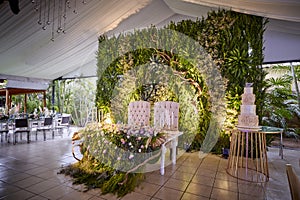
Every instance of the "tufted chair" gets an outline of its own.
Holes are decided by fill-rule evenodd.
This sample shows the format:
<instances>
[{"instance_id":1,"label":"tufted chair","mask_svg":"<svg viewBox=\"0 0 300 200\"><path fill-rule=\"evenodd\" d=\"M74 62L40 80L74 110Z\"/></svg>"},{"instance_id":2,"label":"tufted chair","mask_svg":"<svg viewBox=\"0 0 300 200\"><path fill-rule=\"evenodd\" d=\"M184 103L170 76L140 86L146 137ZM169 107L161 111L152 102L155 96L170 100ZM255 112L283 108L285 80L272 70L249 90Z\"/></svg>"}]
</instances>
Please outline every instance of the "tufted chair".
<instances>
[{"instance_id":1,"label":"tufted chair","mask_svg":"<svg viewBox=\"0 0 300 200\"><path fill-rule=\"evenodd\" d=\"M178 125L179 107L179 103L170 101L159 101L161 102L156 102L154 105L154 126L169 130L178 130Z\"/></svg>"},{"instance_id":2,"label":"tufted chair","mask_svg":"<svg viewBox=\"0 0 300 200\"><path fill-rule=\"evenodd\" d=\"M131 125L142 125L149 126L150 124L150 103L146 101L133 101L135 102L130 102L128 109L128 124Z\"/></svg>"}]
</instances>

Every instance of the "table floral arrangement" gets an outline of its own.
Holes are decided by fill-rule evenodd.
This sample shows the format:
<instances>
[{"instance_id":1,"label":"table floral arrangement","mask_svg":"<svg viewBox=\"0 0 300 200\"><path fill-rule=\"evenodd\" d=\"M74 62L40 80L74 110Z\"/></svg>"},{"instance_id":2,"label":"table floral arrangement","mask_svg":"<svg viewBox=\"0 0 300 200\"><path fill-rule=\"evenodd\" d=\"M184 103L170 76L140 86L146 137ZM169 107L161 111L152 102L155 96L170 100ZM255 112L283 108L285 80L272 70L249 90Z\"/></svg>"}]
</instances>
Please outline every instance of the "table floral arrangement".
<instances>
[{"instance_id":1,"label":"table floral arrangement","mask_svg":"<svg viewBox=\"0 0 300 200\"><path fill-rule=\"evenodd\" d=\"M143 170L146 164L150 162L156 161L160 158L161 150L161 146L166 140L165 135L162 130L147 126L133 126L118 124L94 123L95 124L90 124L85 128L74 134L72 139L75 147L76 146L80 147L81 158L76 154L74 148L72 153L79 162L62 169L61 173L70 175L75 179L74 183L83 183L89 187L100 187L103 194L108 193L113 193L122 196L134 190L134 189L144 178Z\"/></svg>"}]
</instances>

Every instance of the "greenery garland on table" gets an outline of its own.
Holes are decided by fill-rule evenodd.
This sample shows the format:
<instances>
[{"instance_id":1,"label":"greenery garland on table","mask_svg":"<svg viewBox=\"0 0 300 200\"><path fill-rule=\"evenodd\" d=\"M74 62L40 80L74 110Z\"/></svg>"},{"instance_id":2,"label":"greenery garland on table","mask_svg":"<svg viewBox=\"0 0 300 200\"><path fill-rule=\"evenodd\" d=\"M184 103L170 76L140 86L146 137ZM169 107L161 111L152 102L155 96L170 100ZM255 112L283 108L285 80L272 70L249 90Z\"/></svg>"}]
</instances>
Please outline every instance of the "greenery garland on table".
<instances>
[{"instance_id":1,"label":"greenery garland on table","mask_svg":"<svg viewBox=\"0 0 300 200\"><path fill-rule=\"evenodd\" d=\"M61 173L72 176L75 184L86 184L90 188L101 188L102 194L111 193L122 196L134 190L134 189L144 178L144 168L147 163L153 162L153 160L157 161L160 157L161 150L160 147L166 140L165 135L163 132L147 126L132 126L101 123L88 124L89 125L75 134L72 139L74 143L77 142L80 147L80 151L83 156L78 163L73 164L61 170ZM76 159L79 158L73 154Z\"/></svg>"}]
</instances>

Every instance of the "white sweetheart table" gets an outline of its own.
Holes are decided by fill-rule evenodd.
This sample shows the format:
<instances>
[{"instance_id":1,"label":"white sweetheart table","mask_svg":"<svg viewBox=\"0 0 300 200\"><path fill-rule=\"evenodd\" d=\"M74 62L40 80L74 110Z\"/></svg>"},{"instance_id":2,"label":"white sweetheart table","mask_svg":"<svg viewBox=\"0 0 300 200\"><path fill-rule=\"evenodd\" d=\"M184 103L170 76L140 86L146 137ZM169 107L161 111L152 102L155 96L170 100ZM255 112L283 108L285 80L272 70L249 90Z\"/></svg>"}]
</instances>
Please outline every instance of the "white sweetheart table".
<instances>
[{"instance_id":1,"label":"white sweetheart table","mask_svg":"<svg viewBox=\"0 0 300 200\"><path fill-rule=\"evenodd\" d=\"M167 149L166 145L171 142L172 156L172 164L175 165L176 163L176 150L178 143L178 137L182 135L183 133L184 132L176 131L164 131L165 134L166 132L166 141L162 144L161 149L161 157L160 170L160 174L163 175L164 175L165 171L165 157Z\"/></svg>"}]
</instances>

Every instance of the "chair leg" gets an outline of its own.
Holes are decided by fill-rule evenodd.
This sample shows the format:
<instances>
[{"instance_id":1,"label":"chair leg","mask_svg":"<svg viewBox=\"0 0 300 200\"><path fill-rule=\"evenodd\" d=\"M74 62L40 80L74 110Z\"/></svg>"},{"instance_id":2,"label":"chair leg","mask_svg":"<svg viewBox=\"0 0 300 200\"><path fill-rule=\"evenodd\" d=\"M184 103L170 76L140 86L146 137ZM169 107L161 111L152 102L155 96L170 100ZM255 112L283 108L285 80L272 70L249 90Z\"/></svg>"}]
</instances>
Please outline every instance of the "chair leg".
<instances>
[{"instance_id":1,"label":"chair leg","mask_svg":"<svg viewBox=\"0 0 300 200\"><path fill-rule=\"evenodd\" d=\"M54 130L50 130L52 131L52 139L54 139Z\"/></svg>"},{"instance_id":2,"label":"chair leg","mask_svg":"<svg viewBox=\"0 0 300 200\"><path fill-rule=\"evenodd\" d=\"M30 143L30 131L27 131L27 143Z\"/></svg>"},{"instance_id":3,"label":"chair leg","mask_svg":"<svg viewBox=\"0 0 300 200\"><path fill-rule=\"evenodd\" d=\"M13 144L15 145L17 141L17 133L13 133Z\"/></svg>"},{"instance_id":4,"label":"chair leg","mask_svg":"<svg viewBox=\"0 0 300 200\"><path fill-rule=\"evenodd\" d=\"M44 140L45 142L46 140L46 134L45 130L43 130Z\"/></svg>"},{"instance_id":5,"label":"chair leg","mask_svg":"<svg viewBox=\"0 0 300 200\"><path fill-rule=\"evenodd\" d=\"M10 137L11 137L8 131L6 134L6 139L9 144L10 142Z\"/></svg>"}]
</instances>

